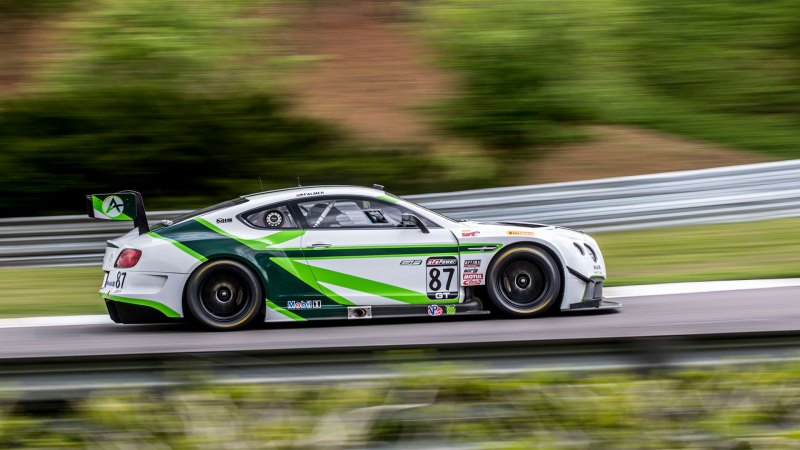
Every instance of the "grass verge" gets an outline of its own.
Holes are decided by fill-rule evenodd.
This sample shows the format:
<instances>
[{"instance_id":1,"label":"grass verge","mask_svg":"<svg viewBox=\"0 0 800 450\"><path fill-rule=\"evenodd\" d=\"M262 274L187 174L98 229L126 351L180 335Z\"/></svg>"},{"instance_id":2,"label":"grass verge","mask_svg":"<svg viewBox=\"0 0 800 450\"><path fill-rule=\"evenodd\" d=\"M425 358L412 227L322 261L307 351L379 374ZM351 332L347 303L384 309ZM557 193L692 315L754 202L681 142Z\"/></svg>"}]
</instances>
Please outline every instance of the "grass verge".
<instances>
[{"instance_id":1,"label":"grass verge","mask_svg":"<svg viewBox=\"0 0 800 450\"><path fill-rule=\"evenodd\" d=\"M608 286L689 281L800 277L800 236L796 233L800 226L800 218L754 222L606 233L595 235L606 258L609 275ZM105 308L97 293L103 273L97 268L78 268L8 269L0 270L0 317L85 314L103 314Z\"/></svg>"},{"instance_id":2,"label":"grass verge","mask_svg":"<svg viewBox=\"0 0 800 450\"><path fill-rule=\"evenodd\" d=\"M708 225L635 231L625 231L595 235L606 259L609 278L608 286L675 282L745 279L800 277L800 237L797 232L800 227L800 218L793 218L740 223Z\"/></svg>"}]
</instances>

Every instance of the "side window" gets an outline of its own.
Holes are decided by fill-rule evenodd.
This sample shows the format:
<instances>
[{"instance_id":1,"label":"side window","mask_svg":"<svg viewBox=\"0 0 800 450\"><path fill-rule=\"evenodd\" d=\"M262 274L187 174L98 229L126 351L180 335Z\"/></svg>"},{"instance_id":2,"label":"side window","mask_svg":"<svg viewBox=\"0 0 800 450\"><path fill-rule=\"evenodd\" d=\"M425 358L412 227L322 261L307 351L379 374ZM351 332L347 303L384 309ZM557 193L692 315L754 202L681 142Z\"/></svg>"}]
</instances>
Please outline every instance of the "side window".
<instances>
[{"instance_id":1,"label":"side window","mask_svg":"<svg viewBox=\"0 0 800 450\"><path fill-rule=\"evenodd\" d=\"M272 206L248 213L242 217L246 222L253 226L258 228L277 229L290 229L299 227L288 209L284 204L277 206Z\"/></svg>"},{"instance_id":2,"label":"side window","mask_svg":"<svg viewBox=\"0 0 800 450\"><path fill-rule=\"evenodd\" d=\"M401 206L373 199L363 198L344 198L342 199L329 199L298 203L298 207L305 218L310 228L363 228L367 227L382 228L393 228L401 226L402 214L411 213L411 211ZM430 227L438 227L437 225L422 217L425 224Z\"/></svg>"}]
</instances>

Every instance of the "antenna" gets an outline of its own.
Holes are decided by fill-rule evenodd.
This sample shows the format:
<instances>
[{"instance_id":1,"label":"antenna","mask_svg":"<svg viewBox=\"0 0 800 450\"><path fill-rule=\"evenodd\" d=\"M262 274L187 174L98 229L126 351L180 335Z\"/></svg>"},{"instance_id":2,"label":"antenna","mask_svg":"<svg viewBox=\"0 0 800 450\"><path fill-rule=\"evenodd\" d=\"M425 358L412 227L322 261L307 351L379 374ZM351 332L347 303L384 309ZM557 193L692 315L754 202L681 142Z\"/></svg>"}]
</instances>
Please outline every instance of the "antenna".
<instances>
[{"instance_id":1,"label":"antenna","mask_svg":"<svg viewBox=\"0 0 800 450\"><path fill-rule=\"evenodd\" d=\"M300 187L302 186L300 181L300 177L298 175L297 180L297 186Z\"/></svg>"},{"instance_id":2,"label":"antenna","mask_svg":"<svg viewBox=\"0 0 800 450\"><path fill-rule=\"evenodd\" d=\"M263 183L261 178L259 175L259 180L262 192L264 190Z\"/></svg>"}]
</instances>

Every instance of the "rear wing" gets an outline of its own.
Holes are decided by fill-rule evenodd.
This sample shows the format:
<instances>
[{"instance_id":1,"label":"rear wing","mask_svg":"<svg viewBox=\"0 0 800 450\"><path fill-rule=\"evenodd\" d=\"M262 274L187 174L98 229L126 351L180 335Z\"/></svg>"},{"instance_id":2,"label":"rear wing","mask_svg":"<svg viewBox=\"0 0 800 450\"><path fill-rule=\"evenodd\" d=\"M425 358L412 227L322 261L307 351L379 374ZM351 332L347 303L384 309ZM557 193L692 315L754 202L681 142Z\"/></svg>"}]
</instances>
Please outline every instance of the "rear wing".
<instances>
[{"instance_id":1,"label":"rear wing","mask_svg":"<svg viewBox=\"0 0 800 450\"><path fill-rule=\"evenodd\" d=\"M134 227L139 229L139 234L143 234L149 232L150 230L145 211L142 197L139 192L127 190L108 194L91 194L86 196L88 216L92 218L119 221L133 221Z\"/></svg>"}]
</instances>

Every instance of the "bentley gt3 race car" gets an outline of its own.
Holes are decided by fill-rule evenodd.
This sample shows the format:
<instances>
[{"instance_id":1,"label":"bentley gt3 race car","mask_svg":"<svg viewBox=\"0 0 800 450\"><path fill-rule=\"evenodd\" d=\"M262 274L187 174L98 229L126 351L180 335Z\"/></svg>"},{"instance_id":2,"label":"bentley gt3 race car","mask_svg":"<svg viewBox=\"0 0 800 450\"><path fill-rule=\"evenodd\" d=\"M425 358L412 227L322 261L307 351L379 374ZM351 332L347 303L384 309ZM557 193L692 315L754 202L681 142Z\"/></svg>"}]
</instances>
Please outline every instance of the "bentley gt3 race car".
<instances>
[{"instance_id":1,"label":"bentley gt3 race car","mask_svg":"<svg viewBox=\"0 0 800 450\"><path fill-rule=\"evenodd\" d=\"M616 308L620 305L603 299L602 288L606 273L603 257L595 240L583 233L559 227L517 222L484 223L453 220L383 191L382 187L320 186L283 189L243 196L149 227L141 195L133 191L86 196L89 217L134 221L134 230L108 242L103 263L104 277L100 291L112 319L118 323L146 323L188 320L213 329L238 329L257 321L275 322L332 319L363 319L418 316L438 317L483 314L493 311L510 316L535 317L557 308L567 311Z\"/></svg>"}]
</instances>

